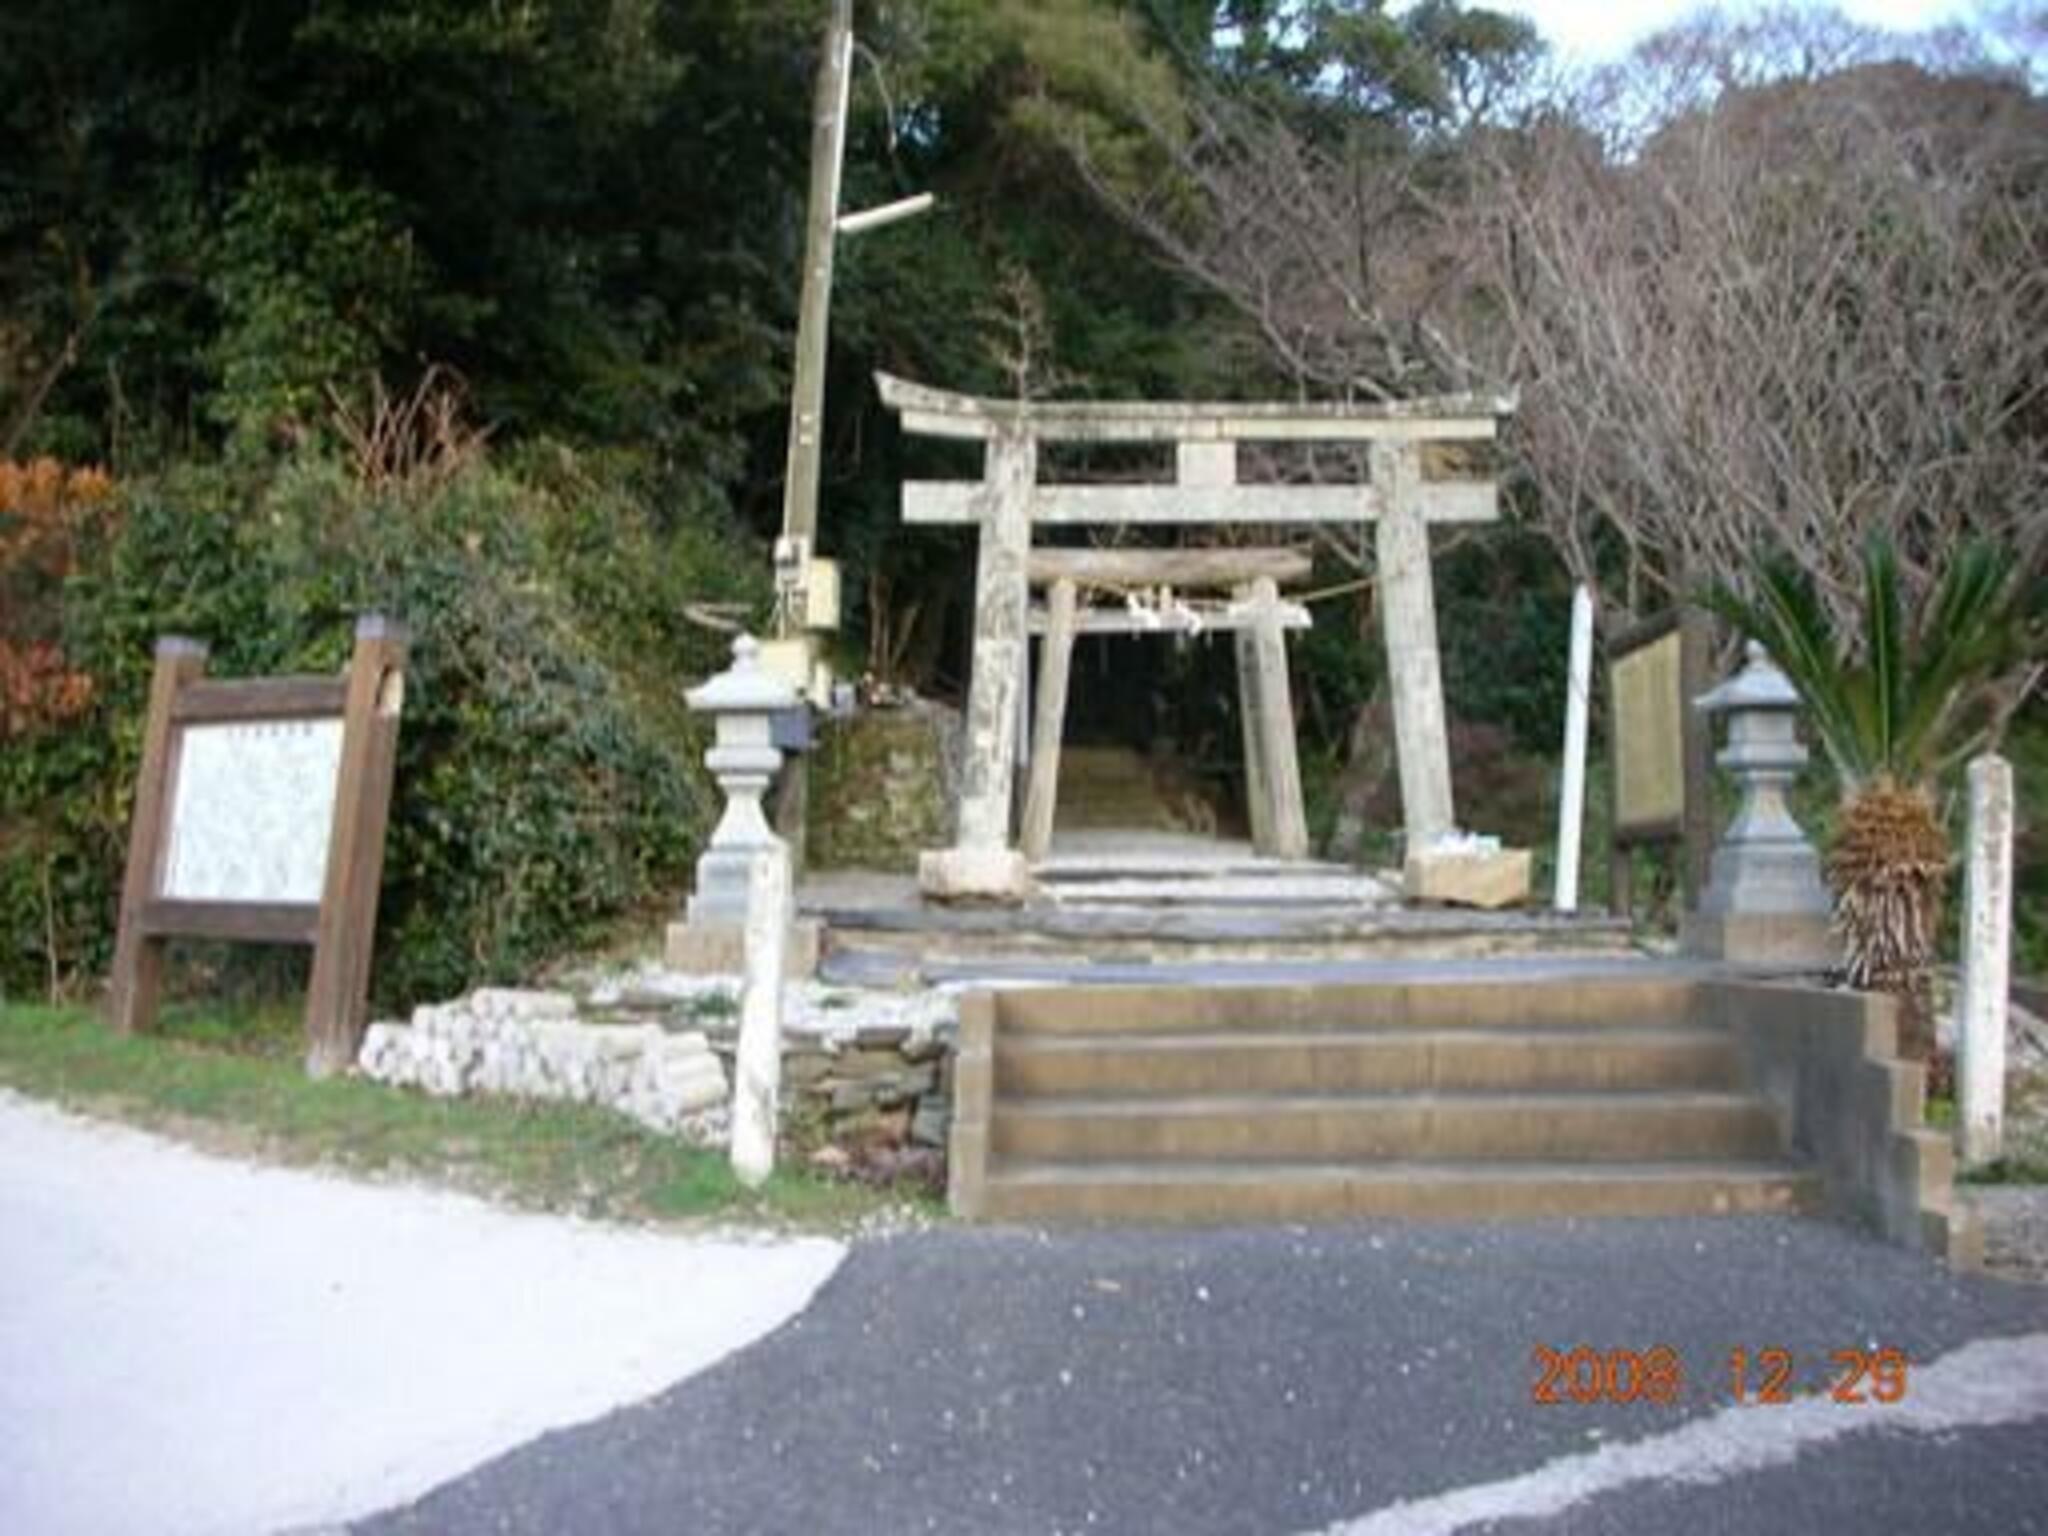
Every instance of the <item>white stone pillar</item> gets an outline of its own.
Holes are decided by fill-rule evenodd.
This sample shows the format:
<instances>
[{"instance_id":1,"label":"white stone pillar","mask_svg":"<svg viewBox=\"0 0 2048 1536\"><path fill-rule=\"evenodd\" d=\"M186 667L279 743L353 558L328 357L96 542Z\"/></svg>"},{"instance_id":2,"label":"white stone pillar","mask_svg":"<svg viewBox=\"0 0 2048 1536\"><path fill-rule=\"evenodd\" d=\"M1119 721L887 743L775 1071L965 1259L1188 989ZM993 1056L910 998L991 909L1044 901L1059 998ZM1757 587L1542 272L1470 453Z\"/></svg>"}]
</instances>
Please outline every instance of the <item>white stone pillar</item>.
<instances>
[{"instance_id":1,"label":"white stone pillar","mask_svg":"<svg viewBox=\"0 0 2048 1536\"><path fill-rule=\"evenodd\" d=\"M919 871L922 890L935 898L1022 900L1030 891L1029 866L1010 840L1020 681L1028 644L1027 562L1030 534L1030 498L1036 475L1036 440L1023 432L1002 431L987 441L984 481L977 494L979 534L975 618L958 829L953 848L922 854Z\"/></svg>"},{"instance_id":2,"label":"white stone pillar","mask_svg":"<svg viewBox=\"0 0 2048 1536\"><path fill-rule=\"evenodd\" d=\"M760 1186L773 1171L779 1115L780 1044L784 970L792 912L789 850L778 838L755 854L750 873L745 943L745 975L734 1073L730 1157L736 1176L749 1187Z\"/></svg>"},{"instance_id":3,"label":"white stone pillar","mask_svg":"<svg viewBox=\"0 0 2048 1536\"><path fill-rule=\"evenodd\" d=\"M1072 579L1056 580L1048 595L1048 622L1044 637L1034 730L1037 737L1029 767L1027 793L1020 840L1025 857L1037 861L1048 854L1054 829L1063 728L1077 618L1077 586Z\"/></svg>"},{"instance_id":4,"label":"white stone pillar","mask_svg":"<svg viewBox=\"0 0 2048 1536\"><path fill-rule=\"evenodd\" d=\"M2014 797L2011 765L2004 758L1989 753L1968 765L1969 816L1967 837L1961 978L1956 1007L1958 1120L1964 1164L1981 1166L2001 1155L2006 1046L2010 987Z\"/></svg>"},{"instance_id":5,"label":"white stone pillar","mask_svg":"<svg viewBox=\"0 0 2048 1536\"><path fill-rule=\"evenodd\" d=\"M1376 442L1371 447L1371 481L1378 494L1379 510L1375 531L1379 596L1395 730L1407 855L1420 854L1455 827L1428 529L1422 506L1420 452L1414 443Z\"/></svg>"},{"instance_id":6,"label":"white stone pillar","mask_svg":"<svg viewBox=\"0 0 2048 1536\"><path fill-rule=\"evenodd\" d=\"M1593 617L1592 598L1587 586L1577 585L1572 600L1566 717L1554 893L1554 908L1561 913L1574 913L1578 906L1586 766Z\"/></svg>"},{"instance_id":7,"label":"white stone pillar","mask_svg":"<svg viewBox=\"0 0 2048 1536\"><path fill-rule=\"evenodd\" d=\"M1017 721L1014 748L1015 772L1020 775L1028 772L1033 748L1032 733L1034 719L1031 647L1027 632L1026 642L1020 653L1016 706Z\"/></svg>"},{"instance_id":8,"label":"white stone pillar","mask_svg":"<svg viewBox=\"0 0 2048 1536\"><path fill-rule=\"evenodd\" d=\"M1269 823L1273 856L1284 859L1306 859L1309 851L1298 762L1298 748L1284 633L1281 624L1277 584L1272 577L1260 577L1251 584L1256 614L1252 631L1260 732L1262 740L1261 765L1269 806Z\"/></svg>"},{"instance_id":9,"label":"white stone pillar","mask_svg":"<svg viewBox=\"0 0 2048 1536\"><path fill-rule=\"evenodd\" d=\"M1245 794L1248 823L1255 855L1273 856L1274 852L1269 793L1264 763L1265 738L1261 723L1254 639L1249 628L1241 628L1234 635L1245 773ZM1247 586L1238 591L1240 601L1250 601L1250 590Z\"/></svg>"}]
</instances>

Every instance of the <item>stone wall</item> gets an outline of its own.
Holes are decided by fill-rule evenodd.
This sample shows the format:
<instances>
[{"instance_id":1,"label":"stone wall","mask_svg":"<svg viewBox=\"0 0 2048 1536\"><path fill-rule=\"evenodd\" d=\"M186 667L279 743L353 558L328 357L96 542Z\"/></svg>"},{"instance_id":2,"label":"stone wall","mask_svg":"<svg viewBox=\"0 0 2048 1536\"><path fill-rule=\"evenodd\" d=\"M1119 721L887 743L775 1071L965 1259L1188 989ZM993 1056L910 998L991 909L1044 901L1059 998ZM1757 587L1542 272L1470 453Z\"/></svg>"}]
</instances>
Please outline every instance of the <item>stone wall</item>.
<instances>
[{"instance_id":1,"label":"stone wall","mask_svg":"<svg viewBox=\"0 0 2048 1536\"><path fill-rule=\"evenodd\" d=\"M410 1024L375 1023L367 1030L357 1064L367 1078L395 1085L417 1087L440 1097L493 1094L594 1104L616 1110L653 1129L707 1145L724 1141L729 1078L702 1031L672 1031L654 1023L588 1019L580 1015L577 1000L566 993L481 989L462 999L416 1009Z\"/></svg>"},{"instance_id":2,"label":"stone wall","mask_svg":"<svg viewBox=\"0 0 2048 1536\"><path fill-rule=\"evenodd\" d=\"M728 1142L730 1086L738 1032L740 984L738 977L685 975L650 965L632 973L583 977L561 992L482 989L464 998L415 1010L411 1022L371 1024L358 1060L358 1071L372 1080L447 1097L488 1094L589 1103L611 1108L659 1132L720 1148ZM782 1132L787 1152L854 1175L941 1180L950 1123L957 999L946 992L837 988L814 982L790 985L785 994Z\"/></svg>"},{"instance_id":3,"label":"stone wall","mask_svg":"<svg viewBox=\"0 0 2048 1536\"><path fill-rule=\"evenodd\" d=\"M914 700L900 705L867 709L850 719L821 722L811 761L807 857L814 867L915 871L919 850L948 846L953 839L960 757L960 722L957 712L926 701Z\"/></svg>"},{"instance_id":4,"label":"stone wall","mask_svg":"<svg viewBox=\"0 0 2048 1536\"><path fill-rule=\"evenodd\" d=\"M1710 981L1699 988L1703 1019L1732 1029L1753 1085L1773 1101L1784 1118L1795 1150L1818 1165L1833 1213L1875 1230L1892 1242L1936 1253L1959 1265L1972 1266L1981 1260L1981 1235L1967 1208L1954 1200L1952 1137L1923 1124L1924 1067L1897 1054L1895 1004L1887 997L1802 986Z\"/></svg>"},{"instance_id":5,"label":"stone wall","mask_svg":"<svg viewBox=\"0 0 2048 1536\"><path fill-rule=\"evenodd\" d=\"M848 1156L823 1158L826 1165L885 1164L914 1149L941 1159L950 1123L951 1058L956 1029L957 1000L943 991L858 989L808 982L788 985L784 998L782 1114L784 1139L805 1154L837 1146ZM686 975L650 967L628 975L594 980L588 986L585 1008L660 1022L666 1029L700 1031L729 1074L737 1046L740 986L738 977Z\"/></svg>"},{"instance_id":6,"label":"stone wall","mask_svg":"<svg viewBox=\"0 0 2048 1536\"><path fill-rule=\"evenodd\" d=\"M943 1157L951 1120L951 1040L934 1035L915 1036L903 1029L876 1028L859 1031L853 1039L832 1045L805 1038L784 1041L784 1110L819 1127L825 1144L845 1147L849 1141L885 1146L925 1148Z\"/></svg>"}]
</instances>

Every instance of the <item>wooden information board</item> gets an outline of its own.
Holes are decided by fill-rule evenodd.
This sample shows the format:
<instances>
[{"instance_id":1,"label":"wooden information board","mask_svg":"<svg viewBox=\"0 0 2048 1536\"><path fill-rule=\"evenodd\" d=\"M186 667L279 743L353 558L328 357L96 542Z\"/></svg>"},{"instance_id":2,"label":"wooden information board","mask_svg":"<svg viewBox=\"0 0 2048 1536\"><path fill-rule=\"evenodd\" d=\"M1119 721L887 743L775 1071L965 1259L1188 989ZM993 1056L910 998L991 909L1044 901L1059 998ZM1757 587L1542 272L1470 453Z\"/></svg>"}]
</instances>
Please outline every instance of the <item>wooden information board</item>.
<instances>
[{"instance_id":1,"label":"wooden information board","mask_svg":"<svg viewBox=\"0 0 2048 1536\"><path fill-rule=\"evenodd\" d=\"M1680 632L1675 624L1663 632L1609 658L1614 836L1624 843L1672 838L1680 834L1684 803L1684 713Z\"/></svg>"},{"instance_id":2,"label":"wooden information board","mask_svg":"<svg viewBox=\"0 0 2048 1536\"><path fill-rule=\"evenodd\" d=\"M342 676L208 679L204 645L172 636L159 640L136 793L111 988L112 1021L125 1034L149 1029L155 1020L165 941L177 937L311 945L315 951L307 1005L308 1071L323 1076L352 1064L366 1020L368 982L404 683L407 637L402 627L373 615L358 621L351 667Z\"/></svg>"},{"instance_id":3,"label":"wooden information board","mask_svg":"<svg viewBox=\"0 0 2048 1536\"><path fill-rule=\"evenodd\" d=\"M1663 615L1616 636L1606 647L1609 713L1611 825L1610 850L1611 909L1626 914L1632 902L1630 850L1646 844L1683 844L1682 884L1685 907L1692 909L1703 886L1713 838L1710 731L1690 702L1711 687L1711 627L1705 614L1690 610Z\"/></svg>"}]
</instances>

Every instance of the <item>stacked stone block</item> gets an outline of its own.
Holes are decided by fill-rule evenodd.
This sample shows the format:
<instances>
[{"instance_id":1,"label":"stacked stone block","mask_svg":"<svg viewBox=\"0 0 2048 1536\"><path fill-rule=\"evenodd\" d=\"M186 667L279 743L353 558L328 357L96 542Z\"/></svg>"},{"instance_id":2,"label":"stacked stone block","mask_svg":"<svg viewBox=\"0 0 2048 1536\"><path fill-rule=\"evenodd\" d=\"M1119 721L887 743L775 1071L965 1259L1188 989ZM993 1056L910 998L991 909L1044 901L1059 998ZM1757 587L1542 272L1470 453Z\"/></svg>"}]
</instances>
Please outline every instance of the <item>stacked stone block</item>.
<instances>
[{"instance_id":1,"label":"stacked stone block","mask_svg":"<svg viewBox=\"0 0 2048 1536\"><path fill-rule=\"evenodd\" d=\"M575 998L563 993L481 988L462 1000L415 1009L411 1024L376 1023L366 1033L358 1068L374 1081L419 1088L440 1097L493 1094L593 1104L613 1109L656 1131L711 1145L723 1140L729 1092L726 1074L702 1031L671 1032L654 1023L590 1023L579 1017Z\"/></svg>"}]
</instances>

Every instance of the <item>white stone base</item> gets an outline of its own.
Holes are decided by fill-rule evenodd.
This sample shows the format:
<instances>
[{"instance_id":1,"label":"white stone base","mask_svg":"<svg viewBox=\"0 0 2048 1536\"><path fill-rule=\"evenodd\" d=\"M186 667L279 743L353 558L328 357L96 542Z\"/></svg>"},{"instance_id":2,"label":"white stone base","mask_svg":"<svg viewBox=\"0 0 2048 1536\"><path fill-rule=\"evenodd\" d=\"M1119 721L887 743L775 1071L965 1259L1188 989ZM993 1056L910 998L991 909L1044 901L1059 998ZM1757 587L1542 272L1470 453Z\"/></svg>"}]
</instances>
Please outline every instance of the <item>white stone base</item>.
<instances>
[{"instance_id":1,"label":"white stone base","mask_svg":"<svg viewBox=\"0 0 2048 1536\"><path fill-rule=\"evenodd\" d=\"M740 975L745 971L744 928L726 923L682 922L669 924L664 942L664 963L669 971L692 975ZM823 924L815 918L798 918L792 923L785 953L784 977L806 981L816 975L823 946Z\"/></svg>"},{"instance_id":2,"label":"white stone base","mask_svg":"<svg viewBox=\"0 0 2048 1536\"><path fill-rule=\"evenodd\" d=\"M1018 849L957 847L922 852L919 861L919 887L926 897L939 902L972 901L1021 904L1036 891L1028 860Z\"/></svg>"}]
</instances>

